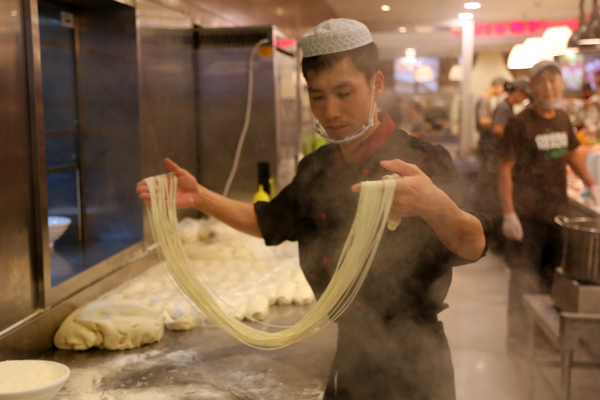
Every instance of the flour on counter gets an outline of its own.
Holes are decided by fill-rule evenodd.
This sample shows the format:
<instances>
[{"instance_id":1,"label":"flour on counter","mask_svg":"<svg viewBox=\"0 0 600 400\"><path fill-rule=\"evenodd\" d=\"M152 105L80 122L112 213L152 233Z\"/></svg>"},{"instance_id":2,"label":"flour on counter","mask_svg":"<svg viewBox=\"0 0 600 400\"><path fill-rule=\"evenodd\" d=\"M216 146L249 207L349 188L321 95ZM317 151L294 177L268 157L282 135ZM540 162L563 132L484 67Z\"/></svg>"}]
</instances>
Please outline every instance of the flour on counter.
<instances>
[{"instance_id":1,"label":"flour on counter","mask_svg":"<svg viewBox=\"0 0 600 400\"><path fill-rule=\"evenodd\" d=\"M4 393L25 391L43 387L63 379L69 370L60 364L37 360L12 360L0 362L0 394Z\"/></svg>"}]
</instances>

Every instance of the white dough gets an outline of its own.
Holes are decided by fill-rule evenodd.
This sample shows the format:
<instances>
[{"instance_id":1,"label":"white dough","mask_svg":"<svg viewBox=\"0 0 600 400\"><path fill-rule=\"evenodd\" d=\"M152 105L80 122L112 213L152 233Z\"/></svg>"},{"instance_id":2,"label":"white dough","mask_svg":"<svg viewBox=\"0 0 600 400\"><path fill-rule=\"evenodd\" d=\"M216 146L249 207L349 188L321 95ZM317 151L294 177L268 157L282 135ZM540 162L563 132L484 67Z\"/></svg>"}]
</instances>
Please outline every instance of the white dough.
<instances>
[{"instance_id":1,"label":"white dough","mask_svg":"<svg viewBox=\"0 0 600 400\"><path fill-rule=\"evenodd\" d=\"M69 350L86 350L92 347L97 347L109 350L123 350L136 348L146 344L160 341L164 332L163 318L160 314L147 307L141 305L135 302L119 299L108 299L95 301L77 309L64 320L54 337L54 345L60 349Z\"/></svg>"},{"instance_id":2,"label":"white dough","mask_svg":"<svg viewBox=\"0 0 600 400\"><path fill-rule=\"evenodd\" d=\"M292 280L297 283L304 282L306 281L306 280L305 276L301 268L298 268L294 274L293 273Z\"/></svg>"},{"instance_id":3,"label":"white dough","mask_svg":"<svg viewBox=\"0 0 600 400\"><path fill-rule=\"evenodd\" d=\"M303 281L298 282L297 285L296 291L293 297L294 304L299 305L306 305L310 304L315 301L314 293L305 278L303 276Z\"/></svg>"},{"instance_id":4,"label":"white dough","mask_svg":"<svg viewBox=\"0 0 600 400\"><path fill-rule=\"evenodd\" d=\"M248 305L248 301L238 301L241 299L233 299L225 296L221 297L222 302L220 302L222 308L227 314L240 321L243 321L245 317Z\"/></svg>"},{"instance_id":5,"label":"white dough","mask_svg":"<svg viewBox=\"0 0 600 400\"><path fill-rule=\"evenodd\" d=\"M197 242L199 239L200 230L201 228L197 220L192 218L187 217L178 222L177 230L183 244L187 244Z\"/></svg>"},{"instance_id":6,"label":"white dough","mask_svg":"<svg viewBox=\"0 0 600 400\"><path fill-rule=\"evenodd\" d=\"M248 304L248 308L246 312L247 319L261 321L265 319L269 314L269 302L266 296L258 294L252 298Z\"/></svg>"},{"instance_id":7,"label":"white dough","mask_svg":"<svg viewBox=\"0 0 600 400\"><path fill-rule=\"evenodd\" d=\"M288 305L292 304L294 295L296 291L296 284L292 279L284 281L279 287L277 294L277 305Z\"/></svg>"},{"instance_id":8,"label":"white dough","mask_svg":"<svg viewBox=\"0 0 600 400\"><path fill-rule=\"evenodd\" d=\"M269 305L274 305L277 303L277 299L278 287L276 286L270 287L267 293L268 297Z\"/></svg>"},{"instance_id":9,"label":"white dough","mask_svg":"<svg viewBox=\"0 0 600 400\"><path fill-rule=\"evenodd\" d=\"M172 313L165 310L163 313L165 327L170 330L175 331L187 331L193 329L197 324L197 320L190 314L184 314L178 315L174 318L172 315ZM177 312L178 310L174 310Z\"/></svg>"},{"instance_id":10,"label":"white dough","mask_svg":"<svg viewBox=\"0 0 600 400\"><path fill-rule=\"evenodd\" d=\"M236 312L232 315L238 320L243 321L245 317L248 305L247 301L242 303L236 306L234 306Z\"/></svg>"}]
</instances>

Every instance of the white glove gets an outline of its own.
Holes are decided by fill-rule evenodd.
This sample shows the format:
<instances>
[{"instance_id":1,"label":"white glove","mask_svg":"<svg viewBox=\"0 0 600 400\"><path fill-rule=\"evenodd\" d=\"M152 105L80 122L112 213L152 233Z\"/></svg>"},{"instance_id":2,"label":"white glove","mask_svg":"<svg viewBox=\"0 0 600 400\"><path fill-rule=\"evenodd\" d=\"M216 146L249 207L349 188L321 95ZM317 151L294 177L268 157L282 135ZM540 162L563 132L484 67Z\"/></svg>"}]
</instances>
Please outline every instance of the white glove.
<instances>
[{"instance_id":1,"label":"white glove","mask_svg":"<svg viewBox=\"0 0 600 400\"><path fill-rule=\"evenodd\" d=\"M593 201L595 206L600 208L600 186L596 184L592 185L594 186L589 187L590 196Z\"/></svg>"},{"instance_id":2,"label":"white glove","mask_svg":"<svg viewBox=\"0 0 600 400\"><path fill-rule=\"evenodd\" d=\"M522 225L519 218L515 212L504 215L503 220L502 228L502 232L507 239L518 241L522 241L523 237L523 230Z\"/></svg>"}]
</instances>

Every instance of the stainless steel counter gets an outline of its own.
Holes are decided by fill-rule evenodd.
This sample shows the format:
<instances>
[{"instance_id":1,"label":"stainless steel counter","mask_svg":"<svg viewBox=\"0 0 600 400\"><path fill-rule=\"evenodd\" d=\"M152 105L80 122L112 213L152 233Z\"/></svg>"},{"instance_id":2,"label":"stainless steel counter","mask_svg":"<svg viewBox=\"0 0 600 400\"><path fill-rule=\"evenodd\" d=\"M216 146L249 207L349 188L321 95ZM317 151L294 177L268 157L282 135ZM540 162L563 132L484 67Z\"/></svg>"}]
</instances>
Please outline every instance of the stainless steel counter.
<instances>
[{"instance_id":1,"label":"stainless steel counter","mask_svg":"<svg viewBox=\"0 0 600 400\"><path fill-rule=\"evenodd\" d=\"M549 295L529 294L523 296L523 303L530 320L529 325L528 346L527 357L532 367L538 364L547 364L554 365L553 360L538 360L535 356L535 348L537 333L541 332L560 352L561 357L559 364L561 368L560 395L560 400L571 400L571 376L573 367L600 368L600 359L597 350L600 333L600 314L592 314L565 312L561 312L556 309ZM535 385L534 379L530 379L530 384ZM578 361L574 359L576 350Z\"/></svg>"},{"instance_id":2,"label":"stainless steel counter","mask_svg":"<svg viewBox=\"0 0 600 400\"><path fill-rule=\"evenodd\" d=\"M71 370L71 376L56 400L179 400L206 399L221 400L244 399L277 400L281 399L314 400L322 398L337 345L337 326L333 324L309 339L283 349L270 351L256 350L241 343L228 334L209 324L184 332L165 331L165 335L160 342L130 351L107 351L98 349L82 352L54 350L43 358L66 364ZM311 307L279 307L271 307L271 314L265 322L273 324L291 325L300 319Z\"/></svg>"}]
</instances>

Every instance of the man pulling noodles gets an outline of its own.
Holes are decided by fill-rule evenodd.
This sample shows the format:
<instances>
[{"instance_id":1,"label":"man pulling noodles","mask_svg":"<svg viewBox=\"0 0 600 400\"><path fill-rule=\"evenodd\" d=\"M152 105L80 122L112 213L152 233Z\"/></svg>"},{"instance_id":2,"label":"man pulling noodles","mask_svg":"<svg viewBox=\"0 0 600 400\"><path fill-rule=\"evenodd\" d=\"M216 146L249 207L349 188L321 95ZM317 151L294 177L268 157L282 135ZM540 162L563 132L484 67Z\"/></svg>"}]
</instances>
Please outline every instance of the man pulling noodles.
<instances>
[{"instance_id":1,"label":"man pulling noodles","mask_svg":"<svg viewBox=\"0 0 600 400\"><path fill-rule=\"evenodd\" d=\"M447 306L443 303L450 285L453 267L479 259L487 249L482 220L460 208L462 182L449 154L443 147L429 144L398 129L386 113L377 113L377 102L383 91L383 74L379 71L378 50L367 27L358 21L346 19L332 19L322 23L304 35L301 41L303 52L302 70L306 79L317 132L330 143L301 160L295 179L270 202L259 202L254 205L226 198L201 186L191 174L166 158L165 164L178 178L177 206L182 208L191 206L245 233L264 238L267 245L276 245L286 240L298 241L302 268L317 297L323 293L333 274L356 211L360 181L381 179L386 174L397 173L396 191L390 215L390 221L402 220L397 229L385 231L370 271L352 306L338 320L338 347L324 399L380 400L455 400L453 371L449 349L442 325L437 316ZM141 181L137 188L142 199L149 200L148 186Z\"/></svg>"}]
</instances>

